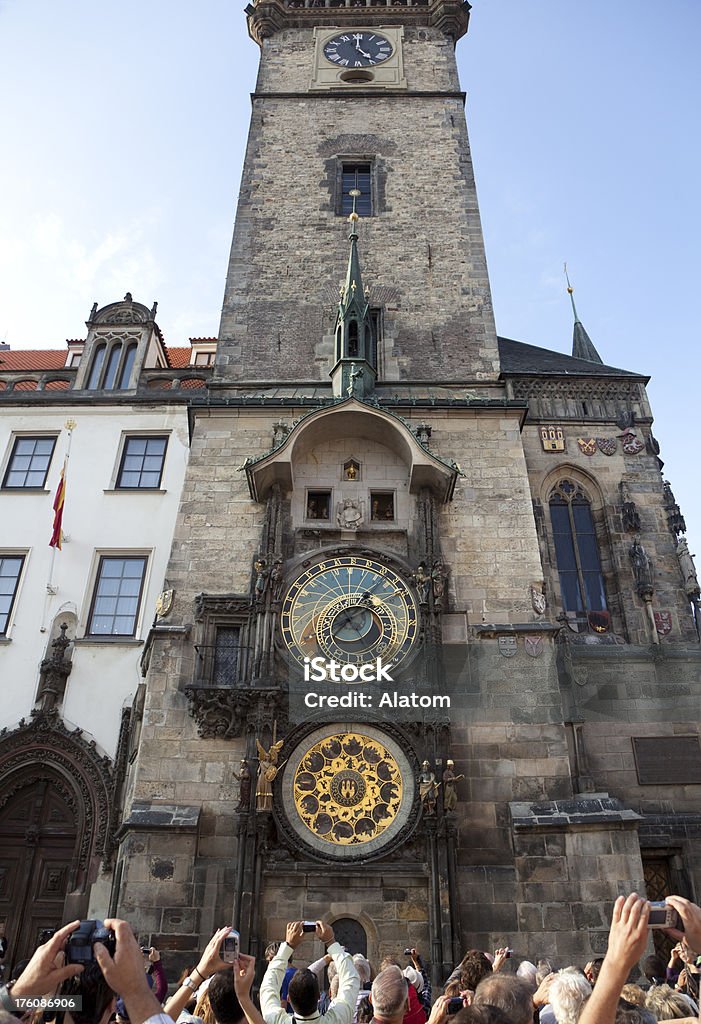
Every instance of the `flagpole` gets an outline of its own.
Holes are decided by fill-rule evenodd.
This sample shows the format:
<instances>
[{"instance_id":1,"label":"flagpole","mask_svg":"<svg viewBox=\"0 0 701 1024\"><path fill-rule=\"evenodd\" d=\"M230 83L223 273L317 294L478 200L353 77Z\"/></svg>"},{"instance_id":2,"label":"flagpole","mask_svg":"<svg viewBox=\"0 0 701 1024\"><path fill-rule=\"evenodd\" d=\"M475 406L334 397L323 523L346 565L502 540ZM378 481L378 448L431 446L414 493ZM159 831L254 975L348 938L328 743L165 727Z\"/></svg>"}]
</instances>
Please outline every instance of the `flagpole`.
<instances>
[{"instance_id":1,"label":"flagpole","mask_svg":"<svg viewBox=\"0 0 701 1024\"><path fill-rule=\"evenodd\" d=\"M44 606L40 628L40 632L46 632L47 628L46 622L48 609L51 598L57 594L58 588L53 581L53 575L55 566L56 548L58 545L51 544L52 549L50 562L48 579L46 585L46 593L44 601ZM68 432L68 439L62 472L63 492L63 499L65 502L65 494L73 431L77 425L76 420L70 419L64 423L64 427Z\"/></svg>"}]
</instances>

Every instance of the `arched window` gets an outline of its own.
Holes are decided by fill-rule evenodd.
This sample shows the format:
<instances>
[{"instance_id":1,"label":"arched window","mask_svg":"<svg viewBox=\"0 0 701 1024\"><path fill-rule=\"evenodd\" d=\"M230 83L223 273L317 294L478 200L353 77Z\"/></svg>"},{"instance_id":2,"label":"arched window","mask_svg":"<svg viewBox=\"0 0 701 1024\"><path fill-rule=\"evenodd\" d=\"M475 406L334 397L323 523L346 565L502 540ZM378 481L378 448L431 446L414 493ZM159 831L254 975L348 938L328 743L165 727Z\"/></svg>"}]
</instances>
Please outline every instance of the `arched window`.
<instances>
[{"instance_id":1,"label":"arched window","mask_svg":"<svg viewBox=\"0 0 701 1024\"><path fill-rule=\"evenodd\" d=\"M88 389L97 389L101 374L106 352L106 343L101 343L96 346L93 359L93 363L89 379L87 385Z\"/></svg>"},{"instance_id":2,"label":"arched window","mask_svg":"<svg viewBox=\"0 0 701 1024\"><path fill-rule=\"evenodd\" d=\"M126 344L121 339L110 344L106 342L101 342L95 347L92 366L86 387L91 390L123 390L128 389L138 347L136 341Z\"/></svg>"},{"instance_id":3,"label":"arched window","mask_svg":"<svg viewBox=\"0 0 701 1024\"><path fill-rule=\"evenodd\" d=\"M128 389L132 370L134 364L137 348L137 343L132 343L127 347L120 374L117 386L120 389Z\"/></svg>"},{"instance_id":4,"label":"arched window","mask_svg":"<svg viewBox=\"0 0 701 1024\"><path fill-rule=\"evenodd\" d=\"M588 612L606 610L607 606L595 527L589 500L579 485L568 479L562 479L551 494L549 503L562 601L565 612L584 615Z\"/></svg>"}]
</instances>

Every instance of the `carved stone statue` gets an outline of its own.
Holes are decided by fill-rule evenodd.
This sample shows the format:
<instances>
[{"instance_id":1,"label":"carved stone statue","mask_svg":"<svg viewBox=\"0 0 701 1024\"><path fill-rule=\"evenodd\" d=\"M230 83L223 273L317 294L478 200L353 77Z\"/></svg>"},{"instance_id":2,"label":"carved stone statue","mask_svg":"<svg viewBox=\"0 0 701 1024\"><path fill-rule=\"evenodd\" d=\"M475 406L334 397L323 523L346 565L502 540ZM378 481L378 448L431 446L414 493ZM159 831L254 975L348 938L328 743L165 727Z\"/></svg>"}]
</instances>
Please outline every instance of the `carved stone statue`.
<instances>
[{"instance_id":1,"label":"carved stone statue","mask_svg":"<svg viewBox=\"0 0 701 1024\"><path fill-rule=\"evenodd\" d=\"M428 761L424 760L422 764L422 770L418 777L420 798L422 802L424 814L429 815L435 814L439 785Z\"/></svg>"},{"instance_id":2,"label":"carved stone statue","mask_svg":"<svg viewBox=\"0 0 701 1024\"><path fill-rule=\"evenodd\" d=\"M539 581L530 585L530 593L532 606L535 613L542 616L546 611L547 603L545 595L543 591L543 583Z\"/></svg>"},{"instance_id":3,"label":"carved stone statue","mask_svg":"<svg viewBox=\"0 0 701 1024\"><path fill-rule=\"evenodd\" d=\"M426 565L422 561L417 568L412 577L418 592L420 604L426 606L428 603L429 594L431 585L431 578L426 572Z\"/></svg>"},{"instance_id":4,"label":"carved stone statue","mask_svg":"<svg viewBox=\"0 0 701 1024\"><path fill-rule=\"evenodd\" d=\"M255 574L254 589L254 597L257 602L262 601L267 586L269 570L265 559L259 558L254 561L254 570Z\"/></svg>"},{"instance_id":5,"label":"carved stone statue","mask_svg":"<svg viewBox=\"0 0 701 1024\"><path fill-rule=\"evenodd\" d=\"M280 597L281 593L284 576L283 566L283 562L281 558L276 558L271 568L269 580L273 597L276 601Z\"/></svg>"},{"instance_id":6,"label":"carved stone statue","mask_svg":"<svg viewBox=\"0 0 701 1024\"><path fill-rule=\"evenodd\" d=\"M232 772L233 777L239 782L239 799L238 804L235 809L237 811L248 811L250 808L252 784L252 774L246 760L241 758L240 765L240 773Z\"/></svg>"},{"instance_id":7,"label":"carved stone statue","mask_svg":"<svg viewBox=\"0 0 701 1024\"><path fill-rule=\"evenodd\" d=\"M362 379L363 375L362 370L356 369L355 363L352 363L349 378L349 383L346 390L349 397L360 397L362 394Z\"/></svg>"},{"instance_id":8,"label":"carved stone statue","mask_svg":"<svg viewBox=\"0 0 701 1024\"><path fill-rule=\"evenodd\" d=\"M636 538L629 550L629 555L634 573L638 591L641 596L645 592L651 592L653 581L653 568L652 563L639 539Z\"/></svg>"},{"instance_id":9,"label":"carved stone statue","mask_svg":"<svg viewBox=\"0 0 701 1024\"><path fill-rule=\"evenodd\" d=\"M363 502L348 498L337 504L337 524L344 530L356 530L365 522Z\"/></svg>"},{"instance_id":10,"label":"carved stone statue","mask_svg":"<svg viewBox=\"0 0 701 1024\"><path fill-rule=\"evenodd\" d=\"M635 504L625 481L621 480L619 487L622 501L621 510L623 527L628 532L636 532L640 530L641 526L641 520Z\"/></svg>"},{"instance_id":11,"label":"carved stone statue","mask_svg":"<svg viewBox=\"0 0 701 1024\"><path fill-rule=\"evenodd\" d=\"M443 608L447 578L448 573L445 567L438 558L433 564L431 574L432 586L434 601L434 608L439 611Z\"/></svg>"},{"instance_id":12,"label":"carved stone statue","mask_svg":"<svg viewBox=\"0 0 701 1024\"><path fill-rule=\"evenodd\" d=\"M456 775L454 771L454 761L450 759L446 761L447 766L442 775L443 785L443 804L445 812L453 812L457 805L458 800L457 795L457 782L464 778L464 775Z\"/></svg>"},{"instance_id":13,"label":"carved stone statue","mask_svg":"<svg viewBox=\"0 0 701 1024\"><path fill-rule=\"evenodd\" d=\"M273 424L273 447L275 448L280 446L286 440L290 430L289 425L283 421L278 421Z\"/></svg>"},{"instance_id":14,"label":"carved stone statue","mask_svg":"<svg viewBox=\"0 0 701 1024\"><path fill-rule=\"evenodd\" d=\"M256 737L256 742L259 758L259 763L256 793L256 810L272 810L272 785L282 765L278 765L279 752L283 745L283 739L271 745L270 749L266 751Z\"/></svg>"},{"instance_id":15,"label":"carved stone statue","mask_svg":"<svg viewBox=\"0 0 701 1024\"><path fill-rule=\"evenodd\" d=\"M689 551L687 539L683 536L679 541L676 551L677 556L684 581L685 591L688 595L698 595L701 591L695 567L694 558Z\"/></svg>"}]
</instances>

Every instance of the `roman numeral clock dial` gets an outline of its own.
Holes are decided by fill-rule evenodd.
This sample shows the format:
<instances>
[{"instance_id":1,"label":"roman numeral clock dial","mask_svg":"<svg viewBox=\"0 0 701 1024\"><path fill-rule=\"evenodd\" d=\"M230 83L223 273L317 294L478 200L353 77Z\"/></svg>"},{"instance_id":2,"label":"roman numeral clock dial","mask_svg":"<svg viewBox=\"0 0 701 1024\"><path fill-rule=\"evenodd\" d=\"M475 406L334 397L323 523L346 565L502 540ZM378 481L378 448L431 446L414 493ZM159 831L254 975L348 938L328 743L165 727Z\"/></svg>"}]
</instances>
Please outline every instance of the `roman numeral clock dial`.
<instances>
[{"instance_id":1,"label":"roman numeral clock dial","mask_svg":"<svg viewBox=\"0 0 701 1024\"><path fill-rule=\"evenodd\" d=\"M323 52L326 59L337 66L347 68L363 68L377 65L385 61L392 56L394 49L389 40L381 34L367 31L339 34L324 44Z\"/></svg>"}]
</instances>

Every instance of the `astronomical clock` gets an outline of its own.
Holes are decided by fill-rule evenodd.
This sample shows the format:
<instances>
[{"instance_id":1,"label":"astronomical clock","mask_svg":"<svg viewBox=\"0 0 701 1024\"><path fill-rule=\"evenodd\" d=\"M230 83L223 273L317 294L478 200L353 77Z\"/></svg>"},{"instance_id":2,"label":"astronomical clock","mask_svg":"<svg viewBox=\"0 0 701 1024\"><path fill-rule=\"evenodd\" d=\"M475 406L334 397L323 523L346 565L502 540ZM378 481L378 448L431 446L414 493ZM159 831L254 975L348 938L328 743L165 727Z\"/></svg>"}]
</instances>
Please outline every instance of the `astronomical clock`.
<instances>
[{"instance_id":1,"label":"astronomical clock","mask_svg":"<svg viewBox=\"0 0 701 1024\"><path fill-rule=\"evenodd\" d=\"M283 640L291 657L301 665L304 661L318 656L344 664L364 665L379 657L397 667L412 653L418 630L418 606L412 590L396 571L372 558L342 556L325 559L308 568L292 583L283 601L280 621Z\"/></svg>"},{"instance_id":2,"label":"astronomical clock","mask_svg":"<svg viewBox=\"0 0 701 1024\"><path fill-rule=\"evenodd\" d=\"M417 769L390 730L365 722L345 722L341 725L327 724L303 735L281 769L282 810L304 850L312 856L343 861L366 859L399 841L411 827L416 815L415 798ZM302 675L304 665L317 658L359 668L381 660L395 671L406 666L416 652L419 629L419 604L411 586L397 570L371 557L343 555L324 558L309 566L294 579L283 598L280 619L281 632L293 674ZM336 683L336 693L352 690L353 684Z\"/></svg>"}]
</instances>

